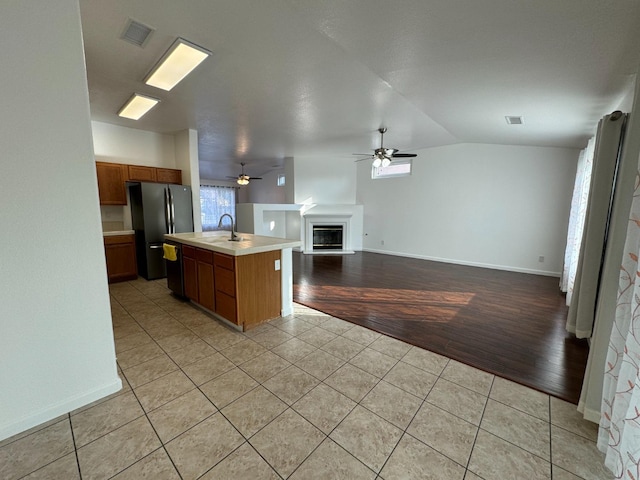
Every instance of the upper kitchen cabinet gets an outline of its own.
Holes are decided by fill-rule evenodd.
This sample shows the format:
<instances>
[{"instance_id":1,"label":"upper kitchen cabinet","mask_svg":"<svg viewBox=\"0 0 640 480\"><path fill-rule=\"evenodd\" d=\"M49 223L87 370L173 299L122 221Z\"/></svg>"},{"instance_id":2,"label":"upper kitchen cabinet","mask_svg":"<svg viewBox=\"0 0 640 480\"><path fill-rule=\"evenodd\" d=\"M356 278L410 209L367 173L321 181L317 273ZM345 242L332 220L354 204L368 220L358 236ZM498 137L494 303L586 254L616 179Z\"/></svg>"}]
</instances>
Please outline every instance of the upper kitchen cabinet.
<instances>
[{"instance_id":1,"label":"upper kitchen cabinet","mask_svg":"<svg viewBox=\"0 0 640 480\"><path fill-rule=\"evenodd\" d=\"M156 181L160 183L175 184L182 185L182 172L181 170L161 168L156 168Z\"/></svg>"},{"instance_id":2,"label":"upper kitchen cabinet","mask_svg":"<svg viewBox=\"0 0 640 480\"><path fill-rule=\"evenodd\" d=\"M157 182L156 168L152 167L132 165L128 165L128 175L130 181L153 182Z\"/></svg>"},{"instance_id":3,"label":"upper kitchen cabinet","mask_svg":"<svg viewBox=\"0 0 640 480\"><path fill-rule=\"evenodd\" d=\"M125 181L128 175L126 165L101 162L96 162L99 196L101 205L127 205L125 186Z\"/></svg>"}]
</instances>

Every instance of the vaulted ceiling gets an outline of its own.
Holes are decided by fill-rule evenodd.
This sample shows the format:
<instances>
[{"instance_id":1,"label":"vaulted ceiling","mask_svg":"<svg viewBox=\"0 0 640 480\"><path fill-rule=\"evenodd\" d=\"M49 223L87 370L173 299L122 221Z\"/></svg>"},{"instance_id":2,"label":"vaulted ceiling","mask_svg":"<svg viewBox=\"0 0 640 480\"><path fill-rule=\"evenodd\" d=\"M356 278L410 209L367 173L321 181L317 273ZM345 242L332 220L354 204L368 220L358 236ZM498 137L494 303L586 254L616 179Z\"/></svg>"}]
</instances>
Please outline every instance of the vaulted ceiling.
<instances>
[{"instance_id":1,"label":"vaulted ceiling","mask_svg":"<svg viewBox=\"0 0 640 480\"><path fill-rule=\"evenodd\" d=\"M260 175L282 164L285 157L314 156L343 157L345 162L353 161L352 152L366 152L379 146L379 126L389 127L384 144L406 151L460 142L473 142L582 148L600 117L618 105L633 79L640 59L640 3L636 0L539 0L526 2L509 0L191 0L80 0L92 119L162 133L172 133L189 128L198 130L201 177L215 180L238 174L243 161L250 176ZM178 36L212 51L212 55L170 93L145 85L142 80ZM160 98L162 102L139 121L118 118L117 112L134 91ZM130 18L156 29L143 48L119 38ZM504 120L506 116L522 116L525 124L513 127Z\"/></svg>"}]
</instances>

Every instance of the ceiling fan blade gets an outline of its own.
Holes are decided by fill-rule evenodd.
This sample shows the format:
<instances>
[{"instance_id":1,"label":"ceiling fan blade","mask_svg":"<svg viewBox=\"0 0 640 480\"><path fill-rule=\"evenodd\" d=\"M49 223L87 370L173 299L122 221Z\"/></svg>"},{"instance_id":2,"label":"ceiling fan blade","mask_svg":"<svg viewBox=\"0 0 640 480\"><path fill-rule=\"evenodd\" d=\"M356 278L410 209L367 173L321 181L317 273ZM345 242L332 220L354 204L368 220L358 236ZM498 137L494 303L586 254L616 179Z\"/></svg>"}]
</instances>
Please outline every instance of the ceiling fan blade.
<instances>
[{"instance_id":1,"label":"ceiling fan blade","mask_svg":"<svg viewBox=\"0 0 640 480\"><path fill-rule=\"evenodd\" d=\"M360 162L366 160L373 160L372 156L370 155L369 154L368 158L363 158L355 160L354 161L355 163Z\"/></svg>"},{"instance_id":2,"label":"ceiling fan blade","mask_svg":"<svg viewBox=\"0 0 640 480\"><path fill-rule=\"evenodd\" d=\"M248 179L253 180L263 179L261 178L263 177L251 177Z\"/></svg>"},{"instance_id":3,"label":"ceiling fan blade","mask_svg":"<svg viewBox=\"0 0 640 480\"><path fill-rule=\"evenodd\" d=\"M391 156L394 158L410 158L417 157L417 154L403 153L396 153Z\"/></svg>"},{"instance_id":4,"label":"ceiling fan blade","mask_svg":"<svg viewBox=\"0 0 640 480\"><path fill-rule=\"evenodd\" d=\"M365 156L372 156L372 154L370 153L352 153L352 155Z\"/></svg>"},{"instance_id":5,"label":"ceiling fan blade","mask_svg":"<svg viewBox=\"0 0 640 480\"><path fill-rule=\"evenodd\" d=\"M237 176L226 176L226 178L233 179L234 179L234 180L238 178Z\"/></svg>"}]
</instances>

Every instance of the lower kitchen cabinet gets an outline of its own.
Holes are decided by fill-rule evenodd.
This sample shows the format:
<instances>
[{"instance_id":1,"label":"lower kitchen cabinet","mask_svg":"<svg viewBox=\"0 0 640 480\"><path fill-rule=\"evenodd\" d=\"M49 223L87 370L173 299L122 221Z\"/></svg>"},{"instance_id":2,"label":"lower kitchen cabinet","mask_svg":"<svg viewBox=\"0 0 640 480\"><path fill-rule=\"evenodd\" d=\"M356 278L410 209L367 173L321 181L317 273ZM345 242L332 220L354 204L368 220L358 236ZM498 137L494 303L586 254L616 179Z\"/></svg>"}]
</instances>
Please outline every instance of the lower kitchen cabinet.
<instances>
[{"instance_id":1,"label":"lower kitchen cabinet","mask_svg":"<svg viewBox=\"0 0 640 480\"><path fill-rule=\"evenodd\" d=\"M184 285L185 296L190 299L196 302L199 302L198 289L197 264L195 256L195 248L184 245L183 248L183 263Z\"/></svg>"},{"instance_id":2,"label":"lower kitchen cabinet","mask_svg":"<svg viewBox=\"0 0 640 480\"><path fill-rule=\"evenodd\" d=\"M204 307L215 312L214 277L213 252L201 249L196 249L198 288L198 303Z\"/></svg>"},{"instance_id":3,"label":"lower kitchen cabinet","mask_svg":"<svg viewBox=\"0 0 640 480\"><path fill-rule=\"evenodd\" d=\"M185 296L212 311L215 311L215 290L213 256L213 252L203 249L183 245L183 268L185 291Z\"/></svg>"},{"instance_id":4,"label":"lower kitchen cabinet","mask_svg":"<svg viewBox=\"0 0 640 480\"><path fill-rule=\"evenodd\" d=\"M233 256L217 253L214 253L215 281L216 313L235 324L238 324L236 298L236 289L235 260Z\"/></svg>"},{"instance_id":5,"label":"lower kitchen cabinet","mask_svg":"<svg viewBox=\"0 0 640 480\"><path fill-rule=\"evenodd\" d=\"M280 272L274 268L275 263L280 260L280 250L240 256L232 256L183 244L183 262L185 289L185 294L188 298L232 323L240 326L245 330L280 315L281 311L281 281Z\"/></svg>"},{"instance_id":6,"label":"lower kitchen cabinet","mask_svg":"<svg viewBox=\"0 0 640 480\"><path fill-rule=\"evenodd\" d=\"M232 256L183 244L183 262L185 289L185 294L188 298L232 323L240 326L245 330L280 315L281 309L281 283L280 272L274 268L275 262L280 260L280 250L241 256Z\"/></svg>"},{"instance_id":7,"label":"lower kitchen cabinet","mask_svg":"<svg viewBox=\"0 0 640 480\"><path fill-rule=\"evenodd\" d=\"M137 269L135 245L135 235L115 235L104 237L104 244L106 261L108 278L109 283L113 283L122 281L133 280L137 278Z\"/></svg>"}]
</instances>

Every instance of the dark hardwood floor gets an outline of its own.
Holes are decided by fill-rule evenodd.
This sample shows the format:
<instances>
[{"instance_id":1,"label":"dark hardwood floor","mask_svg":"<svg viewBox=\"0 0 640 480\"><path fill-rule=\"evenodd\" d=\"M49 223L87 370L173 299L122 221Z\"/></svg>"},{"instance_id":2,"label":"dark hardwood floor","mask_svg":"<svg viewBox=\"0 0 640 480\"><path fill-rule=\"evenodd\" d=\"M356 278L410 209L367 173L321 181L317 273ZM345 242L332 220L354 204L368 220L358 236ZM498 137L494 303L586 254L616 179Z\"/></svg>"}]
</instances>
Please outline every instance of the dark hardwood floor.
<instances>
[{"instance_id":1,"label":"dark hardwood floor","mask_svg":"<svg viewBox=\"0 0 640 480\"><path fill-rule=\"evenodd\" d=\"M377 331L574 403L578 402L588 351L587 340L578 340L564 330L567 312L564 298L558 290L558 278L472 267L364 252L348 255L307 255L293 252L294 301L331 315Z\"/></svg>"}]
</instances>

